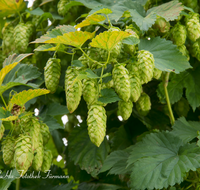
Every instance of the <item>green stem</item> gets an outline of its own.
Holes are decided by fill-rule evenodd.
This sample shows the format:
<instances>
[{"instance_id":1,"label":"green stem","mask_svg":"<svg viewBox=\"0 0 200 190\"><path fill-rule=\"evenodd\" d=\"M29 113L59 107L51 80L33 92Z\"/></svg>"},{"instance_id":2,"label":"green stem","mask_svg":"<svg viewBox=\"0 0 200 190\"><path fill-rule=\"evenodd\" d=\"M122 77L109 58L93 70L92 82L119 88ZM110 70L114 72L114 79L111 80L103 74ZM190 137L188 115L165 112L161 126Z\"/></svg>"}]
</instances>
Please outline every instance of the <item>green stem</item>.
<instances>
[{"instance_id":1,"label":"green stem","mask_svg":"<svg viewBox=\"0 0 200 190\"><path fill-rule=\"evenodd\" d=\"M163 78L163 82L165 94L166 99L169 112L169 116L171 121L172 126L174 124L175 120L171 106L170 102L167 88L168 85L169 75L171 73L167 72L166 72Z\"/></svg>"},{"instance_id":2,"label":"green stem","mask_svg":"<svg viewBox=\"0 0 200 190\"><path fill-rule=\"evenodd\" d=\"M16 179L16 190L19 190L20 188L20 178Z\"/></svg>"},{"instance_id":3,"label":"green stem","mask_svg":"<svg viewBox=\"0 0 200 190\"><path fill-rule=\"evenodd\" d=\"M7 106L7 105L2 95L2 93L0 93L1 98L5 106L6 108Z\"/></svg>"},{"instance_id":4,"label":"green stem","mask_svg":"<svg viewBox=\"0 0 200 190\"><path fill-rule=\"evenodd\" d=\"M112 27L112 23L111 23L109 18L107 14L106 17L107 15L107 18L110 28Z\"/></svg>"}]
</instances>

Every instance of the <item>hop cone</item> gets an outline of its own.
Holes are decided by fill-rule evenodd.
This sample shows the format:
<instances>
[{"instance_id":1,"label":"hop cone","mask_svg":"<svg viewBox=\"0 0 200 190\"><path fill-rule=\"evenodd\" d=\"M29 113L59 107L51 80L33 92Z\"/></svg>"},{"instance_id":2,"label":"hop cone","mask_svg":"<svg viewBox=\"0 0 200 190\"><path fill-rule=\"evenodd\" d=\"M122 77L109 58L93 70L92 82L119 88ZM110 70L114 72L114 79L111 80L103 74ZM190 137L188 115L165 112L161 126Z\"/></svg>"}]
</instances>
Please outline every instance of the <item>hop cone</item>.
<instances>
[{"instance_id":1,"label":"hop cone","mask_svg":"<svg viewBox=\"0 0 200 190\"><path fill-rule=\"evenodd\" d=\"M50 169L53 157L51 150L44 149L43 162L41 167L41 171L44 172L48 171Z\"/></svg>"},{"instance_id":2,"label":"hop cone","mask_svg":"<svg viewBox=\"0 0 200 190\"><path fill-rule=\"evenodd\" d=\"M70 112L71 113L75 111L79 104L81 99L82 91L82 85L81 80L77 79L79 80L76 79L77 74L77 70L75 68L69 67L68 68L66 72L65 79L65 91L66 95L67 107Z\"/></svg>"},{"instance_id":3,"label":"hop cone","mask_svg":"<svg viewBox=\"0 0 200 190\"><path fill-rule=\"evenodd\" d=\"M82 56L78 58L79 62L80 60L81 62L84 66L85 67L87 68L88 66L88 58L83 54Z\"/></svg>"},{"instance_id":4,"label":"hop cone","mask_svg":"<svg viewBox=\"0 0 200 190\"><path fill-rule=\"evenodd\" d=\"M15 152L14 157L16 169L17 169L19 173L23 176L31 165L32 163L33 157L33 153L31 137L30 136L20 135L17 139L15 143Z\"/></svg>"},{"instance_id":5,"label":"hop cone","mask_svg":"<svg viewBox=\"0 0 200 190\"><path fill-rule=\"evenodd\" d=\"M162 71L156 68L154 68L153 73L153 78L158 79L156 80L160 79L161 75L162 75Z\"/></svg>"},{"instance_id":6,"label":"hop cone","mask_svg":"<svg viewBox=\"0 0 200 190\"><path fill-rule=\"evenodd\" d=\"M42 135L40 132L39 137L39 146L36 150L36 155L34 157L32 165L33 167L36 171L40 171L41 169L41 168L43 161L44 152L43 141Z\"/></svg>"},{"instance_id":7,"label":"hop cone","mask_svg":"<svg viewBox=\"0 0 200 190\"><path fill-rule=\"evenodd\" d=\"M138 65L137 64L135 60L134 62L132 62L128 63L126 67L128 71L130 76L138 76L136 77L140 78Z\"/></svg>"},{"instance_id":8,"label":"hop cone","mask_svg":"<svg viewBox=\"0 0 200 190\"><path fill-rule=\"evenodd\" d=\"M31 140L32 146L33 151L38 148L39 144L39 140L40 128L40 124L38 120L34 117L29 117L27 118L26 118L21 121L21 125L24 126L24 131L28 133L27 134L30 136Z\"/></svg>"},{"instance_id":9,"label":"hop cone","mask_svg":"<svg viewBox=\"0 0 200 190\"><path fill-rule=\"evenodd\" d=\"M130 82L128 70L122 65L118 64L115 64L112 72L113 79L114 83L114 87L117 93L122 100L127 101L129 100L130 96Z\"/></svg>"},{"instance_id":10,"label":"hop cone","mask_svg":"<svg viewBox=\"0 0 200 190\"><path fill-rule=\"evenodd\" d=\"M5 129L3 124L1 124L0 127L0 140L1 140L4 134Z\"/></svg>"},{"instance_id":11,"label":"hop cone","mask_svg":"<svg viewBox=\"0 0 200 190\"><path fill-rule=\"evenodd\" d=\"M190 107L188 101L183 97L176 103L175 103L174 107L175 105L174 109L180 118L182 116L187 117L188 111L189 113Z\"/></svg>"},{"instance_id":12,"label":"hop cone","mask_svg":"<svg viewBox=\"0 0 200 190\"><path fill-rule=\"evenodd\" d=\"M111 80L106 83L102 83L102 89L107 88L112 88L114 85L113 79Z\"/></svg>"},{"instance_id":13,"label":"hop cone","mask_svg":"<svg viewBox=\"0 0 200 190\"><path fill-rule=\"evenodd\" d=\"M122 100L123 101L119 101L118 104L118 115L122 116L123 120L127 120L130 116L132 112L133 104L130 100L127 102L126 102Z\"/></svg>"},{"instance_id":14,"label":"hop cone","mask_svg":"<svg viewBox=\"0 0 200 190\"><path fill-rule=\"evenodd\" d=\"M146 116L149 112L151 108L151 103L150 98L147 94L143 92L140 97L136 103L136 108L138 112L141 116Z\"/></svg>"},{"instance_id":15,"label":"hop cone","mask_svg":"<svg viewBox=\"0 0 200 190\"><path fill-rule=\"evenodd\" d=\"M96 79L92 79L88 78L89 79L84 79L83 82L83 96L84 100L88 103L86 104L90 104L96 100L97 100L98 96L97 98L98 94L97 83Z\"/></svg>"},{"instance_id":16,"label":"hop cone","mask_svg":"<svg viewBox=\"0 0 200 190\"><path fill-rule=\"evenodd\" d=\"M91 105L89 110L88 113L87 121L88 129L88 133L90 137L91 142L94 143L98 148L102 142L103 141L106 134L106 122L107 118L106 113L104 107L98 104L95 104Z\"/></svg>"},{"instance_id":17,"label":"hop cone","mask_svg":"<svg viewBox=\"0 0 200 190\"><path fill-rule=\"evenodd\" d=\"M30 35L29 31L30 33L30 29L25 25L27 24L21 23L17 25L14 30L14 38L16 49L20 52L18 53L22 53L26 52L29 42Z\"/></svg>"},{"instance_id":18,"label":"hop cone","mask_svg":"<svg viewBox=\"0 0 200 190\"><path fill-rule=\"evenodd\" d=\"M154 29L159 31L159 32L163 34L163 33L167 33L170 29L170 23L168 22L163 18L159 16L156 20L155 24L153 26Z\"/></svg>"},{"instance_id":19,"label":"hop cone","mask_svg":"<svg viewBox=\"0 0 200 190\"><path fill-rule=\"evenodd\" d=\"M185 44L186 39L187 35L186 28L185 26L180 24L181 23L177 23L172 29L171 31L172 37L172 39L175 45L176 44L178 46L180 46L184 44Z\"/></svg>"},{"instance_id":20,"label":"hop cone","mask_svg":"<svg viewBox=\"0 0 200 190\"><path fill-rule=\"evenodd\" d=\"M139 98L141 94L142 90L142 86L140 82L140 79L136 76L131 76L130 79L130 84L131 88L130 99L132 102L136 102Z\"/></svg>"},{"instance_id":21,"label":"hop cone","mask_svg":"<svg viewBox=\"0 0 200 190\"><path fill-rule=\"evenodd\" d=\"M47 62L45 67L44 74L45 80L45 84L47 88L47 89L51 91L51 93L54 93L56 90L59 83L60 76L61 74L61 70L60 59L52 58L50 58Z\"/></svg>"},{"instance_id":22,"label":"hop cone","mask_svg":"<svg viewBox=\"0 0 200 190\"><path fill-rule=\"evenodd\" d=\"M43 145L47 144L48 141L50 137L50 133L49 128L45 123L41 123L40 126L40 132L42 135L43 141Z\"/></svg>"},{"instance_id":23,"label":"hop cone","mask_svg":"<svg viewBox=\"0 0 200 190\"><path fill-rule=\"evenodd\" d=\"M12 137L8 137L4 140L6 141L3 141L2 145L3 159L5 164L8 165L10 164L13 159L15 150L14 148L15 146L15 141Z\"/></svg>"},{"instance_id":24,"label":"hop cone","mask_svg":"<svg viewBox=\"0 0 200 190\"><path fill-rule=\"evenodd\" d=\"M59 15L63 16L64 15L67 13L67 9L65 7L66 4L69 3L69 0L60 0L58 3L57 7Z\"/></svg>"},{"instance_id":25,"label":"hop cone","mask_svg":"<svg viewBox=\"0 0 200 190\"><path fill-rule=\"evenodd\" d=\"M148 51L142 50L141 49L138 53L138 62L137 60L136 64L138 68L138 72L140 77L141 83L142 84L147 83L152 80L153 75L153 71L155 66L154 61L153 55Z\"/></svg>"},{"instance_id":26,"label":"hop cone","mask_svg":"<svg viewBox=\"0 0 200 190\"><path fill-rule=\"evenodd\" d=\"M2 45L3 55L8 55L13 52L14 52L15 48L15 43L14 38L13 34L14 36L14 27L11 24L7 25L5 28L4 26L3 33L3 38Z\"/></svg>"},{"instance_id":27,"label":"hop cone","mask_svg":"<svg viewBox=\"0 0 200 190\"><path fill-rule=\"evenodd\" d=\"M196 57L200 62L200 39L199 39L194 43L193 43L191 48L190 51L191 55L194 57Z\"/></svg>"},{"instance_id":28,"label":"hop cone","mask_svg":"<svg viewBox=\"0 0 200 190\"><path fill-rule=\"evenodd\" d=\"M190 12L188 18L186 18L186 26L188 37L190 40L195 41L200 37L200 30L199 15L198 13L194 13Z\"/></svg>"},{"instance_id":29,"label":"hop cone","mask_svg":"<svg viewBox=\"0 0 200 190\"><path fill-rule=\"evenodd\" d=\"M178 46L179 51L181 52L183 56L186 56L188 61L189 61L190 58L188 50L187 50L185 45L180 45L182 46Z\"/></svg>"}]
</instances>

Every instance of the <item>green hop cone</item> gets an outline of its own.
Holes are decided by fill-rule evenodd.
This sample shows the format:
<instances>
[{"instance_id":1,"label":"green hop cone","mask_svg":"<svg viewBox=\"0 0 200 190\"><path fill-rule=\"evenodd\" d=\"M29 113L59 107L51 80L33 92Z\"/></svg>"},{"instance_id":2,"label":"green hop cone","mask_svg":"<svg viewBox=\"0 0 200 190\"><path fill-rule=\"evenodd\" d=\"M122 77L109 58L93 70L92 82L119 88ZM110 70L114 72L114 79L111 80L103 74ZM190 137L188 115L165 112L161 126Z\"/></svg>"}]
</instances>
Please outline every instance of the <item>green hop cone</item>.
<instances>
[{"instance_id":1,"label":"green hop cone","mask_svg":"<svg viewBox=\"0 0 200 190\"><path fill-rule=\"evenodd\" d=\"M172 40L174 43L175 44L178 46L180 46L184 44L185 44L186 39L187 35L186 27L185 26L180 24L181 23L177 23L171 30Z\"/></svg>"},{"instance_id":2,"label":"green hop cone","mask_svg":"<svg viewBox=\"0 0 200 190\"><path fill-rule=\"evenodd\" d=\"M193 41L196 41L200 36L200 27L199 18L199 14L197 13L190 12L188 17L186 19L186 26L188 38Z\"/></svg>"},{"instance_id":3,"label":"green hop cone","mask_svg":"<svg viewBox=\"0 0 200 190\"><path fill-rule=\"evenodd\" d=\"M0 140L1 140L4 134L5 128L3 124L1 124L0 127Z\"/></svg>"},{"instance_id":4,"label":"green hop cone","mask_svg":"<svg viewBox=\"0 0 200 190\"><path fill-rule=\"evenodd\" d=\"M154 68L153 73L153 78L158 79L156 80L160 79L161 75L162 75L162 71L156 68Z\"/></svg>"},{"instance_id":5,"label":"green hop cone","mask_svg":"<svg viewBox=\"0 0 200 190\"><path fill-rule=\"evenodd\" d=\"M194 43L193 43L190 49L190 52L193 57L196 57L200 62L200 39L199 39Z\"/></svg>"},{"instance_id":6,"label":"green hop cone","mask_svg":"<svg viewBox=\"0 0 200 190\"><path fill-rule=\"evenodd\" d=\"M131 88L130 99L132 102L136 102L139 98L141 94L142 90L142 86L140 82L140 79L136 76L131 76L130 79L130 84Z\"/></svg>"},{"instance_id":7,"label":"green hop cone","mask_svg":"<svg viewBox=\"0 0 200 190\"><path fill-rule=\"evenodd\" d=\"M30 136L24 135L21 134L17 139L15 142L15 151L14 155L15 165L17 170L20 174L22 176L26 173L28 169L32 164L33 156L32 141Z\"/></svg>"},{"instance_id":8,"label":"green hop cone","mask_svg":"<svg viewBox=\"0 0 200 190\"><path fill-rule=\"evenodd\" d=\"M126 102L122 100L123 101L119 101L118 104L118 115L121 116L122 116L123 120L129 120L127 119L131 116L133 105L133 104L130 100L127 102Z\"/></svg>"},{"instance_id":9,"label":"green hop cone","mask_svg":"<svg viewBox=\"0 0 200 190\"><path fill-rule=\"evenodd\" d=\"M182 46L178 46L179 51L181 52L183 56L186 56L188 61L189 61L190 57L189 53L185 45L180 45Z\"/></svg>"},{"instance_id":10,"label":"green hop cone","mask_svg":"<svg viewBox=\"0 0 200 190\"><path fill-rule=\"evenodd\" d=\"M170 28L170 23L168 22L163 18L159 16L158 16L156 20L156 21L152 27L152 28L156 30L160 33L163 34L169 32Z\"/></svg>"},{"instance_id":11,"label":"green hop cone","mask_svg":"<svg viewBox=\"0 0 200 190\"><path fill-rule=\"evenodd\" d=\"M102 85L101 89L110 88L112 88L114 86L114 82L112 78L111 80L106 83L102 83Z\"/></svg>"},{"instance_id":12,"label":"green hop cone","mask_svg":"<svg viewBox=\"0 0 200 190\"><path fill-rule=\"evenodd\" d=\"M39 146L36 150L36 155L34 156L32 165L34 169L34 170L39 171L40 171L42 166L44 153L43 140L41 132L39 135Z\"/></svg>"},{"instance_id":13,"label":"green hop cone","mask_svg":"<svg viewBox=\"0 0 200 190\"><path fill-rule=\"evenodd\" d=\"M53 157L51 150L44 149L43 162L41 167L41 171L44 172L46 172L50 169Z\"/></svg>"},{"instance_id":14,"label":"green hop cone","mask_svg":"<svg viewBox=\"0 0 200 190\"><path fill-rule=\"evenodd\" d=\"M67 9L65 7L66 4L70 2L69 0L60 0L58 3L57 8L59 15L63 16L64 15L67 13Z\"/></svg>"},{"instance_id":15,"label":"green hop cone","mask_svg":"<svg viewBox=\"0 0 200 190\"><path fill-rule=\"evenodd\" d=\"M174 108L174 109L180 118L182 116L187 117L188 111L189 113L190 107L188 102L183 96L179 101L175 103Z\"/></svg>"},{"instance_id":16,"label":"green hop cone","mask_svg":"<svg viewBox=\"0 0 200 190\"><path fill-rule=\"evenodd\" d=\"M21 23L17 25L14 30L14 38L16 49L17 49L19 53L25 53L27 49L29 42L30 34L30 30L26 24L22 23Z\"/></svg>"},{"instance_id":17,"label":"green hop cone","mask_svg":"<svg viewBox=\"0 0 200 190\"><path fill-rule=\"evenodd\" d=\"M151 108L151 103L150 98L147 94L143 92L140 97L136 103L136 109L139 114L139 115L144 116L146 116L149 112Z\"/></svg>"},{"instance_id":18,"label":"green hop cone","mask_svg":"<svg viewBox=\"0 0 200 190\"><path fill-rule=\"evenodd\" d=\"M77 74L77 69L72 67L68 67L67 72L66 70L65 81L65 91L66 95L67 107L70 112L70 113L74 112L77 108L80 102L82 93L82 85L81 80L77 79L76 79L78 72Z\"/></svg>"},{"instance_id":19,"label":"green hop cone","mask_svg":"<svg viewBox=\"0 0 200 190\"><path fill-rule=\"evenodd\" d=\"M61 73L61 69L60 60L61 59L51 58L47 61L44 72L45 81L45 84L48 90L52 91L50 92L52 93L56 92L56 90L58 86L60 78Z\"/></svg>"},{"instance_id":20,"label":"green hop cone","mask_svg":"<svg viewBox=\"0 0 200 190\"><path fill-rule=\"evenodd\" d=\"M113 82L114 80L114 86L115 90L121 99L127 102L129 100L130 96L130 84L129 73L127 69L122 65L118 64L115 64L112 72Z\"/></svg>"},{"instance_id":21,"label":"green hop cone","mask_svg":"<svg viewBox=\"0 0 200 190\"><path fill-rule=\"evenodd\" d=\"M13 137L5 137L7 138L3 141L2 146L3 160L6 165L9 165L12 161L14 156L15 148L14 150L15 145L15 141Z\"/></svg>"},{"instance_id":22,"label":"green hop cone","mask_svg":"<svg viewBox=\"0 0 200 190\"><path fill-rule=\"evenodd\" d=\"M49 140L50 136L50 133L49 128L45 123L41 123L40 126L40 132L42 135L43 141L43 145L47 144Z\"/></svg>"},{"instance_id":23,"label":"green hop cone","mask_svg":"<svg viewBox=\"0 0 200 190\"><path fill-rule=\"evenodd\" d=\"M98 96L98 90L97 86L98 84L96 79L92 79L88 78L89 79L84 79L83 82L83 96L84 100L88 103L86 104L91 104L93 102L97 100Z\"/></svg>"},{"instance_id":24,"label":"green hop cone","mask_svg":"<svg viewBox=\"0 0 200 190\"><path fill-rule=\"evenodd\" d=\"M154 61L153 54L152 55L149 51L141 50L138 53L138 57L137 55L138 61L134 63L137 65L138 69L139 77L140 75L141 84L147 83L152 80L153 75L153 71L155 67Z\"/></svg>"},{"instance_id":25,"label":"green hop cone","mask_svg":"<svg viewBox=\"0 0 200 190\"><path fill-rule=\"evenodd\" d=\"M103 106L102 106L98 104L95 104L91 105L89 110L88 113L87 122L88 128L88 132L91 142L97 146L98 148L102 142L103 141L106 134L106 121L107 119L106 112Z\"/></svg>"},{"instance_id":26,"label":"green hop cone","mask_svg":"<svg viewBox=\"0 0 200 190\"><path fill-rule=\"evenodd\" d=\"M33 117L28 117L23 119L20 124L25 128L23 129L31 138L32 147L33 151L37 149L39 145L39 140L40 128L40 124L37 118L32 116Z\"/></svg>"},{"instance_id":27,"label":"green hop cone","mask_svg":"<svg viewBox=\"0 0 200 190\"><path fill-rule=\"evenodd\" d=\"M84 66L85 67L87 68L88 66L88 58L83 54L82 56L78 58L79 62L80 60L81 62Z\"/></svg>"}]
</instances>

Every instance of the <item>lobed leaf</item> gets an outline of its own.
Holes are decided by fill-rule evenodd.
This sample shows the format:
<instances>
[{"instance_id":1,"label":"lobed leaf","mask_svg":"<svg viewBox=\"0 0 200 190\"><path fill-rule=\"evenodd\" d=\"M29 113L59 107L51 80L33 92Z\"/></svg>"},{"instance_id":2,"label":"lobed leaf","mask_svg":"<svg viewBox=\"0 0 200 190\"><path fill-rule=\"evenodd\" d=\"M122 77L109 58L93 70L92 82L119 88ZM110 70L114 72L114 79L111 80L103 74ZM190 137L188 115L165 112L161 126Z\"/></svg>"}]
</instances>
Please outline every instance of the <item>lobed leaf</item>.
<instances>
[{"instance_id":1,"label":"lobed leaf","mask_svg":"<svg viewBox=\"0 0 200 190\"><path fill-rule=\"evenodd\" d=\"M104 103L110 103L115 102L121 100L113 89L112 89L104 88L106 89L102 89L101 92L101 97L97 100Z\"/></svg>"},{"instance_id":2,"label":"lobed leaf","mask_svg":"<svg viewBox=\"0 0 200 190\"><path fill-rule=\"evenodd\" d=\"M130 37L124 38L122 41L122 43L130 45L134 45L140 43L140 40L138 38L131 36Z\"/></svg>"},{"instance_id":3,"label":"lobed leaf","mask_svg":"<svg viewBox=\"0 0 200 190\"><path fill-rule=\"evenodd\" d=\"M93 38L91 43L89 44L93 47L101 48L107 50L107 51L111 51L117 44L125 38L129 36L130 34L126 32L122 31L106 31L102 33L101 33L94 38Z\"/></svg>"}]
</instances>

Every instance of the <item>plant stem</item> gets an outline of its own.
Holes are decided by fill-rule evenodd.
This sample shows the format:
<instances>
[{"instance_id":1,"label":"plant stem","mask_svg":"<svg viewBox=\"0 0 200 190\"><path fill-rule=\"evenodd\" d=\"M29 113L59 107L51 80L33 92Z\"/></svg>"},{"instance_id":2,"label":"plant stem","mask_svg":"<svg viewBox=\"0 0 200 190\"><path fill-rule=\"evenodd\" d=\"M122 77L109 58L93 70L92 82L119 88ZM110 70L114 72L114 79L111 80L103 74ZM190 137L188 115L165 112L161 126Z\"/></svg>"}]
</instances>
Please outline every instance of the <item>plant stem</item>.
<instances>
[{"instance_id":1,"label":"plant stem","mask_svg":"<svg viewBox=\"0 0 200 190\"><path fill-rule=\"evenodd\" d=\"M170 102L167 88L168 84L169 76L170 73L168 72L166 72L163 78L163 82L165 94L166 99L169 112L169 115L172 126L174 124L175 120L171 106Z\"/></svg>"},{"instance_id":2,"label":"plant stem","mask_svg":"<svg viewBox=\"0 0 200 190\"><path fill-rule=\"evenodd\" d=\"M19 190L20 186L20 178L16 179L16 190Z\"/></svg>"},{"instance_id":3,"label":"plant stem","mask_svg":"<svg viewBox=\"0 0 200 190\"><path fill-rule=\"evenodd\" d=\"M2 93L0 93L1 98L5 106L6 108L7 106L7 105L2 95Z\"/></svg>"}]
</instances>

